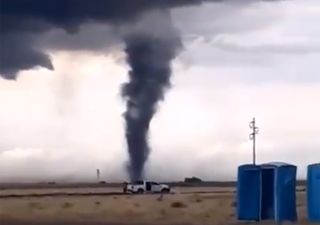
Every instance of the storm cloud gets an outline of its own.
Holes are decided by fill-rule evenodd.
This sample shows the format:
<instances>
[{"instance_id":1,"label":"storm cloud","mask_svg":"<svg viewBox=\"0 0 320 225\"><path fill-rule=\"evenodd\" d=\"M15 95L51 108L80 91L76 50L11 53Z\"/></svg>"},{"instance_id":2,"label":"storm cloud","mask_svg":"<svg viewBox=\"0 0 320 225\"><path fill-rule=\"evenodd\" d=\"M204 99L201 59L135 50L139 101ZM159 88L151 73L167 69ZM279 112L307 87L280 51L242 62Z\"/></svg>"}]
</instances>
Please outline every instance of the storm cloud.
<instances>
[{"instance_id":1,"label":"storm cloud","mask_svg":"<svg viewBox=\"0 0 320 225\"><path fill-rule=\"evenodd\" d=\"M53 0L45 1L23 0L0 0L0 29L1 27L0 39L1 43L0 48L0 74L7 79L15 79L18 71L29 69L39 66L49 69L53 69L50 58L37 44L37 40L42 38L38 37L51 30L56 29L64 30L69 34L77 33L82 25L88 23L97 23L110 24L113 26L120 26L138 18L143 12L152 10L161 9L161 10L183 5L198 4L202 2L201 0L137 0L96 0L92 1L82 0Z\"/></svg>"},{"instance_id":2,"label":"storm cloud","mask_svg":"<svg viewBox=\"0 0 320 225\"><path fill-rule=\"evenodd\" d=\"M48 0L44 1L26 0L0 0L0 76L9 79L16 79L17 73L22 70L32 69L36 67L44 67L51 70L54 69L46 49L57 48L66 50L70 49L75 50L81 49L106 50L108 47L118 45L122 42L121 37L117 33L119 27L133 23L145 13L156 10L163 10L187 6L199 5L206 2L231 2L239 5L243 3L258 2L262 0L151 0L93 0L89 1L85 0ZM104 26L103 32L97 34L93 32L91 37L87 34L83 40L78 34L87 33L99 24ZM99 41L100 45L96 44L96 38L92 36L96 36L100 37L101 34L106 41ZM81 32L83 27L85 31Z\"/></svg>"}]
</instances>

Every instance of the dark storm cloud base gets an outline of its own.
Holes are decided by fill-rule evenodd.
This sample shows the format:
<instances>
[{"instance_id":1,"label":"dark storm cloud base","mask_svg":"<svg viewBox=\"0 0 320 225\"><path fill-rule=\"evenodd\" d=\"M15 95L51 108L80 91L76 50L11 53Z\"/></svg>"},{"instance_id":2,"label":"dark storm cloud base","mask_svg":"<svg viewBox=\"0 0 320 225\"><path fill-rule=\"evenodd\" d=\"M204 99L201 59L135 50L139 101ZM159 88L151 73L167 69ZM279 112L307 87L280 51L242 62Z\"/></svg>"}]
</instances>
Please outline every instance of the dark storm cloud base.
<instances>
[{"instance_id":1,"label":"dark storm cloud base","mask_svg":"<svg viewBox=\"0 0 320 225\"><path fill-rule=\"evenodd\" d=\"M203 0L104 0L48 0L44 1L30 0L0 0L0 61L0 74L7 79L15 79L17 73L21 70L31 69L37 66L45 67L49 69L53 69L50 59L36 44L36 40L40 38L43 33L50 30L60 28L66 30L69 34L76 33L80 25L90 22L97 23L108 23L115 26L129 22L136 18L142 13L149 10L158 9L167 9L173 7L201 3Z\"/></svg>"}]
</instances>

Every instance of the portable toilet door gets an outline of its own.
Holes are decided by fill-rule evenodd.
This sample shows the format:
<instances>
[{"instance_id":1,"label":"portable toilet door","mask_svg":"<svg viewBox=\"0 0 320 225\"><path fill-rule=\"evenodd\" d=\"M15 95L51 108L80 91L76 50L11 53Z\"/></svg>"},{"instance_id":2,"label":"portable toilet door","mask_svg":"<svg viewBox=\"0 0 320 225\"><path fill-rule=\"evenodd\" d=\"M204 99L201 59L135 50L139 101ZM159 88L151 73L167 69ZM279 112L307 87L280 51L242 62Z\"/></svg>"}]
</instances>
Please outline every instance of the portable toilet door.
<instances>
[{"instance_id":1,"label":"portable toilet door","mask_svg":"<svg viewBox=\"0 0 320 225\"><path fill-rule=\"evenodd\" d=\"M296 179L297 167L293 165L287 164L278 164L276 168L275 179L275 220L278 222L289 221L293 222L297 221L296 198Z\"/></svg>"},{"instance_id":2,"label":"portable toilet door","mask_svg":"<svg viewBox=\"0 0 320 225\"><path fill-rule=\"evenodd\" d=\"M260 219L263 220L274 220L275 218L275 188L275 184L276 178L275 180L276 167L272 165L263 165L261 168L261 186L260 207Z\"/></svg>"},{"instance_id":3,"label":"portable toilet door","mask_svg":"<svg viewBox=\"0 0 320 225\"><path fill-rule=\"evenodd\" d=\"M275 220L276 222L291 221L297 221L296 202L296 166L291 165L283 163L269 163L261 166L261 201L260 205L261 215L261 220Z\"/></svg>"},{"instance_id":4,"label":"portable toilet door","mask_svg":"<svg viewBox=\"0 0 320 225\"><path fill-rule=\"evenodd\" d=\"M254 221L260 221L260 206L261 184L261 178L260 167L252 164L243 165L238 167L237 193L237 216L239 220Z\"/></svg>"},{"instance_id":5,"label":"portable toilet door","mask_svg":"<svg viewBox=\"0 0 320 225\"><path fill-rule=\"evenodd\" d=\"M318 164L313 164L308 166L307 179L307 201L308 217L311 222L320 222L320 163Z\"/></svg>"}]
</instances>

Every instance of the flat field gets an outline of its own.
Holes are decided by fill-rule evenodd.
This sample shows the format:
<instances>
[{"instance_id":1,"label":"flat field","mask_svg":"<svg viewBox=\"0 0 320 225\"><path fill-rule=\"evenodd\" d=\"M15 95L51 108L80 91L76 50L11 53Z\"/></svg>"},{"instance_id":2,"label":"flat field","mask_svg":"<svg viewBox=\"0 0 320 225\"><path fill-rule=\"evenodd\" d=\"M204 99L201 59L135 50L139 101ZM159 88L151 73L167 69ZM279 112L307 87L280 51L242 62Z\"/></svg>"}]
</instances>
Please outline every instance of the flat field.
<instances>
[{"instance_id":1,"label":"flat field","mask_svg":"<svg viewBox=\"0 0 320 225\"><path fill-rule=\"evenodd\" d=\"M120 188L97 187L95 188L72 188L10 189L6 189L0 190L0 225L34 225L39 224L62 225L66 224L71 225L112 225L116 224L163 225L175 224L206 225L224 225L247 224L236 220L235 213L236 206L234 188L228 187L177 187L173 188L173 194L164 195L161 200L159 194L133 195L122 195ZM308 224L306 217L305 192L297 192L297 206L300 225ZM271 223L261 223L264 224L273 224Z\"/></svg>"}]
</instances>

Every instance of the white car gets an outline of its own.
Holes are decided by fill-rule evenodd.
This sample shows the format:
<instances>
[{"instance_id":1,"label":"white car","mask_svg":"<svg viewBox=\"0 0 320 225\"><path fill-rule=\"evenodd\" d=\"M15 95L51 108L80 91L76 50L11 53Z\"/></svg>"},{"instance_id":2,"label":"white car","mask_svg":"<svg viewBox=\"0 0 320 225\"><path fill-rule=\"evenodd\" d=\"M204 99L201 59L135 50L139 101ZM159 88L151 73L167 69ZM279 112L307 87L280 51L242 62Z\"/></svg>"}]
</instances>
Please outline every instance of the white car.
<instances>
[{"instance_id":1,"label":"white car","mask_svg":"<svg viewBox=\"0 0 320 225\"><path fill-rule=\"evenodd\" d=\"M125 184L123 191L126 193L136 193L140 194L145 193L168 193L170 192L170 188L169 186L165 184L161 184L151 181L135 181L137 182L129 183Z\"/></svg>"}]
</instances>

